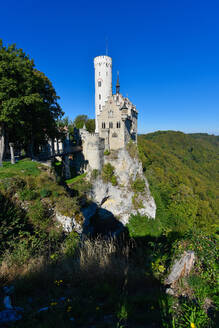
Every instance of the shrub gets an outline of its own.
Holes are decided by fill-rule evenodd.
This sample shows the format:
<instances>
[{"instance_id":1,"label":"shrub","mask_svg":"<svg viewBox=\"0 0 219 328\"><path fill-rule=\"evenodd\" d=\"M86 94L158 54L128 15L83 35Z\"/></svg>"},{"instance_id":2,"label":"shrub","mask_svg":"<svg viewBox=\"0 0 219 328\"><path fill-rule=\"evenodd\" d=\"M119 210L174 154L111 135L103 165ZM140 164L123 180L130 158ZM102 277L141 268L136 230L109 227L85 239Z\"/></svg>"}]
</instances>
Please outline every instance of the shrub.
<instances>
[{"instance_id":1,"label":"shrub","mask_svg":"<svg viewBox=\"0 0 219 328\"><path fill-rule=\"evenodd\" d=\"M126 148L130 156L130 157L134 158L138 158L138 149L136 144L134 143L132 142L134 141L129 141L129 142L126 146Z\"/></svg>"},{"instance_id":2,"label":"shrub","mask_svg":"<svg viewBox=\"0 0 219 328\"><path fill-rule=\"evenodd\" d=\"M21 191L20 190L19 197L22 201L30 201L36 199L38 196L37 192L33 190L27 189L25 189Z\"/></svg>"},{"instance_id":3,"label":"shrub","mask_svg":"<svg viewBox=\"0 0 219 328\"><path fill-rule=\"evenodd\" d=\"M156 237L160 235L161 231L160 230L160 223L155 219L150 219L144 216L142 216L138 214L139 215L132 215L130 218L129 223L125 226L129 229L128 230L131 237L143 237L148 235Z\"/></svg>"},{"instance_id":4,"label":"shrub","mask_svg":"<svg viewBox=\"0 0 219 328\"><path fill-rule=\"evenodd\" d=\"M143 204L143 203L142 199L139 199L137 194L135 193L132 198L132 203L135 209L137 210L144 207Z\"/></svg>"},{"instance_id":5,"label":"shrub","mask_svg":"<svg viewBox=\"0 0 219 328\"><path fill-rule=\"evenodd\" d=\"M24 211L23 211L13 204L10 199L7 198L0 193L0 227L0 241L1 239L0 248L0 255L6 248L9 249L14 246L19 238L18 235L20 231L25 230L26 230L27 226L27 224Z\"/></svg>"},{"instance_id":6,"label":"shrub","mask_svg":"<svg viewBox=\"0 0 219 328\"><path fill-rule=\"evenodd\" d=\"M133 182L131 186L134 192L143 192L145 188L145 180L140 178L141 177L137 177L135 181Z\"/></svg>"},{"instance_id":7,"label":"shrub","mask_svg":"<svg viewBox=\"0 0 219 328\"><path fill-rule=\"evenodd\" d=\"M47 228L49 224L49 218L48 211L45 205L39 200L38 200L29 208L28 213L28 215L33 225L38 228L43 229Z\"/></svg>"},{"instance_id":8,"label":"shrub","mask_svg":"<svg viewBox=\"0 0 219 328\"><path fill-rule=\"evenodd\" d=\"M104 165L102 171L102 178L104 182L110 182L114 185L117 185L117 179L115 175L114 176L114 172L115 168L109 163L108 163Z\"/></svg>"},{"instance_id":9,"label":"shrub","mask_svg":"<svg viewBox=\"0 0 219 328\"><path fill-rule=\"evenodd\" d=\"M107 148L104 152L104 155L108 156L109 154L110 156L110 152Z\"/></svg>"},{"instance_id":10,"label":"shrub","mask_svg":"<svg viewBox=\"0 0 219 328\"><path fill-rule=\"evenodd\" d=\"M96 169L95 169L93 170L92 170L91 174L91 178L92 180L96 180L99 175L100 172Z\"/></svg>"},{"instance_id":11,"label":"shrub","mask_svg":"<svg viewBox=\"0 0 219 328\"><path fill-rule=\"evenodd\" d=\"M79 208L80 209L78 204L77 199L76 197L72 198L63 196L59 198L56 204L56 208L59 213L65 216L72 217L75 213L79 212Z\"/></svg>"},{"instance_id":12,"label":"shrub","mask_svg":"<svg viewBox=\"0 0 219 328\"><path fill-rule=\"evenodd\" d=\"M51 191L45 188L44 188L40 190L40 195L43 199L44 198L48 197L52 194Z\"/></svg>"},{"instance_id":13,"label":"shrub","mask_svg":"<svg viewBox=\"0 0 219 328\"><path fill-rule=\"evenodd\" d=\"M5 195L12 196L19 190L24 188L26 184L24 180L24 179L18 177L14 177L14 178L5 179L0 182L0 189Z\"/></svg>"},{"instance_id":14,"label":"shrub","mask_svg":"<svg viewBox=\"0 0 219 328\"><path fill-rule=\"evenodd\" d=\"M111 179L111 182L113 186L116 186L118 184L117 179L115 175L113 175Z\"/></svg>"},{"instance_id":15,"label":"shrub","mask_svg":"<svg viewBox=\"0 0 219 328\"><path fill-rule=\"evenodd\" d=\"M64 247L64 253L68 256L72 256L74 255L76 250L79 245L79 236L76 232L72 231L73 232L70 232L65 240Z\"/></svg>"}]
</instances>

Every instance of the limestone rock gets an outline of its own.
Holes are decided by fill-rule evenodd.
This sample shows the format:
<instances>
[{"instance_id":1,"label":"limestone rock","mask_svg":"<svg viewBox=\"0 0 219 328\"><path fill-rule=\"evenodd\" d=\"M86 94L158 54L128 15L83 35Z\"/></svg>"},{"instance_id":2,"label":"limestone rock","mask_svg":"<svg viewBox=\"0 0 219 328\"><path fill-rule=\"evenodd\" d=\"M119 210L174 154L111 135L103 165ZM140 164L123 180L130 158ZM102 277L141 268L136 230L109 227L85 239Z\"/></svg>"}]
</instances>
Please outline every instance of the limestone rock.
<instances>
[{"instance_id":1,"label":"limestone rock","mask_svg":"<svg viewBox=\"0 0 219 328\"><path fill-rule=\"evenodd\" d=\"M88 229L90 219L95 213L97 209L97 205L94 203L90 203L92 204L87 207L83 208L81 211L81 215L82 219L80 223L75 216L71 217L70 217L59 214L61 213L56 212L56 219L62 226L64 231L66 232L70 232L73 230L80 234L86 230Z\"/></svg>"},{"instance_id":2,"label":"limestone rock","mask_svg":"<svg viewBox=\"0 0 219 328\"><path fill-rule=\"evenodd\" d=\"M150 193L150 192L147 180L143 173L142 165L140 161L136 158L132 159L125 149L120 149L122 150L118 151L117 158L110 159L110 157L105 159L105 163L109 163L114 166L115 170L115 174L118 181L118 185L114 186L110 183L104 183L101 178L97 178L93 183L92 190L90 195L94 202L98 204L102 208L110 212L115 216L119 218L120 222L126 225L131 214L135 215L139 212L142 216L146 216L150 218L155 218L156 214L156 205L154 200ZM145 181L145 189L144 194L139 193L138 197L141 204L140 209L139 207L137 211L134 207L133 202L134 193L131 189L130 182L135 180L138 176Z\"/></svg>"},{"instance_id":3,"label":"limestone rock","mask_svg":"<svg viewBox=\"0 0 219 328\"><path fill-rule=\"evenodd\" d=\"M169 275L165 281L163 282L167 285L174 285L179 278L186 276L189 274L194 264L195 260L195 255L194 251L186 251L188 252L184 252L180 259L176 261L175 262Z\"/></svg>"}]
</instances>

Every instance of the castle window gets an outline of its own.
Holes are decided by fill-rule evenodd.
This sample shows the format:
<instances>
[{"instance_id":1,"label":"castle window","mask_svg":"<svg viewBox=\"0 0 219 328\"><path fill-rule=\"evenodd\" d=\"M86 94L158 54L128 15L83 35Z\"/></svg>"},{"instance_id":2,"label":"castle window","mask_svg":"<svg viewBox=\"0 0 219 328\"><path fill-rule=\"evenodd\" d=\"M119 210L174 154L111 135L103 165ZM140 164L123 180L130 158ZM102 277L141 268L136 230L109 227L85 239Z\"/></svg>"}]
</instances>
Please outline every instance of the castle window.
<instances>
[{"instance_id":1,"label":"castle window","mask_svg":"<svg viewBox=\"0 0 219 328\"><path fill-rule=\"evenodd\" d=\"M106 125L105 126L105 122L102 122L102 128L105 129Z\"/></svg>"},{"instance_id":2,"label":"castle window","mask_svg":"<svg viewBox=\"0 0 219 328\"><path fill-rule=\"evenodd\" d=\"M111 117L112 119L113 115L113 111L111 109L108 113L108 117Z\"/></svg>"},{"instance_id":3,"label":"castle window","mask_svg":"<svg viewBox=\"0 0 219 328\"><path fill-rule=\"evenodd\" d=\"M117 128L120 128L121 127L120 122L117 122Z\"/></svg>"},{"instance_id":4,"label":"castle window","mask_svg":"<svg viewBox=\"0 0 219 328\"><path fill-rule=\"evenodd\" d=\"M101 100L101 94L99 94L99 100Z\"/></svg>"},{"instance_id":5,"label":"castle window","mask_svg":"<svg viewBox=\"0 0 219 328\"><path fill-rule=\"evenodd\" d=\"M101 87L101 81L98 81L98 87Z\"/></svg>"},{"instance_id":6,"label":"castle window","mask_svg":"<svg viewBox=\"0 0 219 328\"><path fill-rule=\"evenodd\" d=\"M99 109L101 110L101 105L99 105Z\"/></svg>"},{"instance_id":7,"label":"castle window","mask_svg":"<svg viewBox=\"0 0 219 328\"><path fill-rule=\"evenodd\" d=\"M113 123L111 122L109 122L109 128L113 128Z\"/></svg>"},{"instance_id":8,"label":"castle window","mask_svg":"<svg viewBox=\"0 0 219 328\"><path fill-rule=\"evenodd\" d=\"M119 136L114 132L112 135L113 138L115 138Z\"/></svg>"}]
</instances>

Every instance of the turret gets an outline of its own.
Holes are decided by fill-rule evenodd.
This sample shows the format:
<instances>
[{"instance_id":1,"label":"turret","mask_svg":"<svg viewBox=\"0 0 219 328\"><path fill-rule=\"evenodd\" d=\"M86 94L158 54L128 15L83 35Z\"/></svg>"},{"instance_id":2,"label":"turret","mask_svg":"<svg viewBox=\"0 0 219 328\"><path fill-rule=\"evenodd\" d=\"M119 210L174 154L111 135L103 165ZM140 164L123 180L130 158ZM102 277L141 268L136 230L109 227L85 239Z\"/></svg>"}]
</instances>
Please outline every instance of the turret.
<instances>
[{"instance_id":1,"label":"turret","mask_svg":"<svg viewBox=\"0 0 219 328\"><path fill-rule=\"evenodd\" d=\"M98 133L99 131L98 126L98 122L97 117L102 110L103 105L104 106L105 102L109 96L112 96L112 58L108 56L98 56L94 58L95 78L95 117L96 131L94 132Z\"/></svg>"}]
</instances>

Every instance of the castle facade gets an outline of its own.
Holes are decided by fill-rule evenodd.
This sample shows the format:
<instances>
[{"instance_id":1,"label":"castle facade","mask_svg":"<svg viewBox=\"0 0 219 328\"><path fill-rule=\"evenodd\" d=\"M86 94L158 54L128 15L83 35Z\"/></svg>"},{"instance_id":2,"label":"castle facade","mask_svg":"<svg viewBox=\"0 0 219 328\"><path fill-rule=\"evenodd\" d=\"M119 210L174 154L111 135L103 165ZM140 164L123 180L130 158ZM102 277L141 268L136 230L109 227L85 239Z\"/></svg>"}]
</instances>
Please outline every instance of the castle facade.
<instances>
[{"instance_id":1,"label":"castle facade","mask_svg":"<svg viewBox=\"0 0 219 328\"><path fill-rule=\"evenodd\" d=\"M80 129L80 136L82 141L83 153L85 161L89 164L91 168L100 170L103 166L104 150L116 150L124 148L130 140L137 143L137 123L138 113L136 108L128 98L123 96L120 92L119 76L117 76L116 93L113 95L112 88L112 58L108 56L98 56L94 58L95 78L95 133L89 133L86 128Z\"/></svg>"},{"instance_id":2,"label":"castle facade","mask_svg":"<svg viewBox=\"0 0 219 328\"><path fill-rule=\"evenodd\" d=\"M124 148L129 141L137 142L137 119L138 113L135 106L132 103L127 97L123 97L120 92L119 76L117 77L116 92L114 95L112 92L112 58L105 56L99 56L94 58L95 78L95 113L96 133L99 133L99 137L104 139L105 143L105 149L114 150Z\"/></svg>"}]
</instances>

